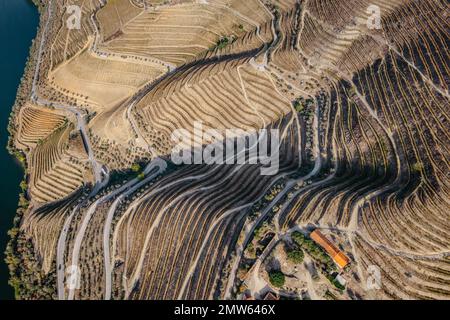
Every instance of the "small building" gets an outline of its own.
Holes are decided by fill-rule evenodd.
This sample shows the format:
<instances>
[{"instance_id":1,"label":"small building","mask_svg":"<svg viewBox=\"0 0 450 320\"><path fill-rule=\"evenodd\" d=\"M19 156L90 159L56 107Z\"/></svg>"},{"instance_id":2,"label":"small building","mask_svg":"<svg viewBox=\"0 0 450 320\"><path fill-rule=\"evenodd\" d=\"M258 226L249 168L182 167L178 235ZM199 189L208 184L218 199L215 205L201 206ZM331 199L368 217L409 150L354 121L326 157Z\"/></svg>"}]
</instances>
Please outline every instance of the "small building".
<instances>
[{"instance_id":1,"label":"small building","mask_svg":"<svg viewBox=\"0 0 450 320\"><path fill-rule=\"evenodd\" d=\"M350 259L338 248L324 235L317 229L310 234L311 239L313 240L325 250L339 267L342 269L346 267L350 262Z\"/></svg>"},{"instance_id":2,"label":"small building","mask_svg":"<svg viewBox=\"0 0 450 320\"><path fill-rule=\"evenodd\" d=\"M278 295L277 295L270 291L268 291L264 297L263 300L274 301L280 300L279 299Z\"/></svg>"},{"instance_id":3,"label":"small building","mask_svg":"<svg viewBox=\"0 0 450 320\"><path fill-rule=\"evenodd\" d=\"M335 279L335 280L343 286L345 287L347 283L346 279L341 275L337 275Z\"/></svg>"}]
</instances>

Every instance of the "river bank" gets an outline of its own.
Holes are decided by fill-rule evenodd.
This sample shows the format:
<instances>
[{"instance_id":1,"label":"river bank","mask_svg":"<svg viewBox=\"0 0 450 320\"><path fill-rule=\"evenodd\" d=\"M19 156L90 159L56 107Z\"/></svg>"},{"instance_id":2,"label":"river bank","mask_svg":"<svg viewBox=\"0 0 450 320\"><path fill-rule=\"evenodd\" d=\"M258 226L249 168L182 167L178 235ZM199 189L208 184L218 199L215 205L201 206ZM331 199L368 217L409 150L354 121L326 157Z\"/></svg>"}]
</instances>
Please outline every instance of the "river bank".
<instances>
[{"instance_id":1,"label":"river bank","mask_svg":"<svg viewBox=\"0 0 450 320\"><path fill-rule=\"evenodd\" d=\"M2 88L0 96L0 166L2 174L0 181L1 200L3 209L0 215L0 250L1 254L0 265L0 299L14 299L14 290L8 283L10 277L3 253L6 249L9 240L8 231L13 235L12 227L20 223L20 214L16 214L23 209L18 209L19 195L22 191L20 185L25 172L19 162L24 162L24 157L12 148L9 139L14 132L14 126L10 127L10 118L13 107L17 110L29 94L27 82L32 78L33 64L33 40L36 36L39 23L39 15L37 7L29 0L0 0L0 40L4 45L4 49L0 53L0 81ZM16 154L16 160L10 153ZM20 205L24 205L23 198ZM13 131L9 132L8 127Z\"/></svg>"}]
</instances>

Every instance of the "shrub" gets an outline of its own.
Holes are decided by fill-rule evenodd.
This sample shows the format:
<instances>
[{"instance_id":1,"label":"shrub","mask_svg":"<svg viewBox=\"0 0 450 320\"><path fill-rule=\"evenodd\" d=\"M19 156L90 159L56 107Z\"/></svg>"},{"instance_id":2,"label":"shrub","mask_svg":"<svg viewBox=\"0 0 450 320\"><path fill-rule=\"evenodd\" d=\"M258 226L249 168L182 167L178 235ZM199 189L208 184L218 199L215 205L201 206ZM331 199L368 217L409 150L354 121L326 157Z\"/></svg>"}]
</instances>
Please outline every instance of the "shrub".
<instances>
[{"instance_id":1,"label":"shrub","mask_svg":"<svg viewBox=\"0 0 450 320\"><path fill-rule=\"evenodd\" d=\"M246 249L245 254L247 258L252 259L256 259L256 251L254 246L253 243L249 243Z\"/></svg>"}]
</instances>

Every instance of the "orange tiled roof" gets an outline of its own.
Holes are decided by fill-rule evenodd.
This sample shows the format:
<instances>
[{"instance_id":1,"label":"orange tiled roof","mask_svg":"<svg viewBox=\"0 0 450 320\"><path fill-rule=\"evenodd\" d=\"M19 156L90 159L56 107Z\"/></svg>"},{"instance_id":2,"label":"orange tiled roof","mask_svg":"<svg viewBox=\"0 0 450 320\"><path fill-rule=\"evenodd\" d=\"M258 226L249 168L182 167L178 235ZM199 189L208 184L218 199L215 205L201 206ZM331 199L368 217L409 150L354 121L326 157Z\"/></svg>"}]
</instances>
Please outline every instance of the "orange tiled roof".
<instances>
[{"instance_id":1,"label":"orange tiled roof","mask_svg":"<svg viewBox=\"0 0 450 320\"><path fill-rule=\"evenodd\" d=\"M310 237L318 244L325 249L326 252L330 255L337 265L341 268L343 268L350 263L350 259L340 250L329 240L318 230L316 230L311 233Z\"/></svg>"}]
</instances>

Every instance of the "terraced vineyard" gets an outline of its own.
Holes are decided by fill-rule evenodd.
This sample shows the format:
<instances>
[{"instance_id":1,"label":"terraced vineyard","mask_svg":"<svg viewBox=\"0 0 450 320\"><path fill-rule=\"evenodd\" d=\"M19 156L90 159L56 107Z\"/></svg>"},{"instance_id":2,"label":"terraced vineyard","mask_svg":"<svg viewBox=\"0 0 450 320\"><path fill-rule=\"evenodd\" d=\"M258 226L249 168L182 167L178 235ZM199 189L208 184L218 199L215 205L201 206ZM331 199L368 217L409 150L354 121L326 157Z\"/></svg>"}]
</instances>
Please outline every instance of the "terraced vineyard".
<instances>
[{"instance_id":1,"label":"terraced vineyard","mask_svg":"<svg viewBox=\"0 0 450 320\"><path fill-rule=\"evenodd\" d=\"M161 1L143 0L71 1L81 8L81 29L67 29L67 1L46 0L41 8L41 26L26 98L18 100L10 126L14 150L27 166L19 236L29 240L38 261L37 270L55 280L49 284L58 299L226 299L263 298L268 291L285 298L340 299L450 299L450 188L449 3L443 0L244 0ZM237 136L267 128L268 155L279 160L276 174L262 175L269 165L255 158L258 141L247 135L243 153L221 156L212 135L224 134L231 129L239 129ZM210 164L174 164L172 152L178 143L173 134L181 129L188 140L182 147L197 156L200 149L226 162ZM348 258L349 264L342 269L330 250ZM326 240L314 242L309 234L318 229ZM27 291L20 291L19 297L27 298ZM23 248L17 247L14 254L20 255Z\"/></svg>"},{"instance_id":2,"label":"terraced vineyard","mask_svg":"<svg viewBox=\"0 0 450 320\"><path fill-rule=\"evenodd\" d=\"M25 107L21 110L22 114L22 118L21 127L18 136L18 141L24 148L36 146L39 142L48 137L53 131L64 123L64 116L60 115L41 109L30 106L29 107Z\"/></svg>"},{"instance_id":3,"label":"terraced vineyard","mask_svg":"<svg viewBox=\"0 0 450 320\"><path fill-rule=\"evenodd\" d=\"M235 0L231 1L213 0L208 2L207 6L200 2L190 1L182 1L178 4L160 6L153 10L151 6L148 11L137 10L130 2L109 3L99 14L99 20L104 39L106 49L115 52L143 56L159 60L163 64L179 66L203 56L210 50L221 49L216 45L220 39L232 39L246 36L246 40L241 41L241 50L250 47L259 46L268 40L271 35L266 33L245 35L245 32L264 25L270 17L269 12L256 0L252 0L243 2ZM256 36L260 39L251 39Z\"/></svg>"},{"instance_id":4,"label":"terraced vineyard","mask_svg":"<svg viewBox=\"0 0 450 320\"><path fill-rule=\"evenodd\" d=\"M83 166L80 160L70 155L68 143L70 127L64 128L64 127L53 134L34 150L31 155L31 163L29 164L32 174L30 178L31 185L30 187L31 197L37 201L45 203L64 198L77 189L83 182Z\"/></svg>"}]
</instances>

